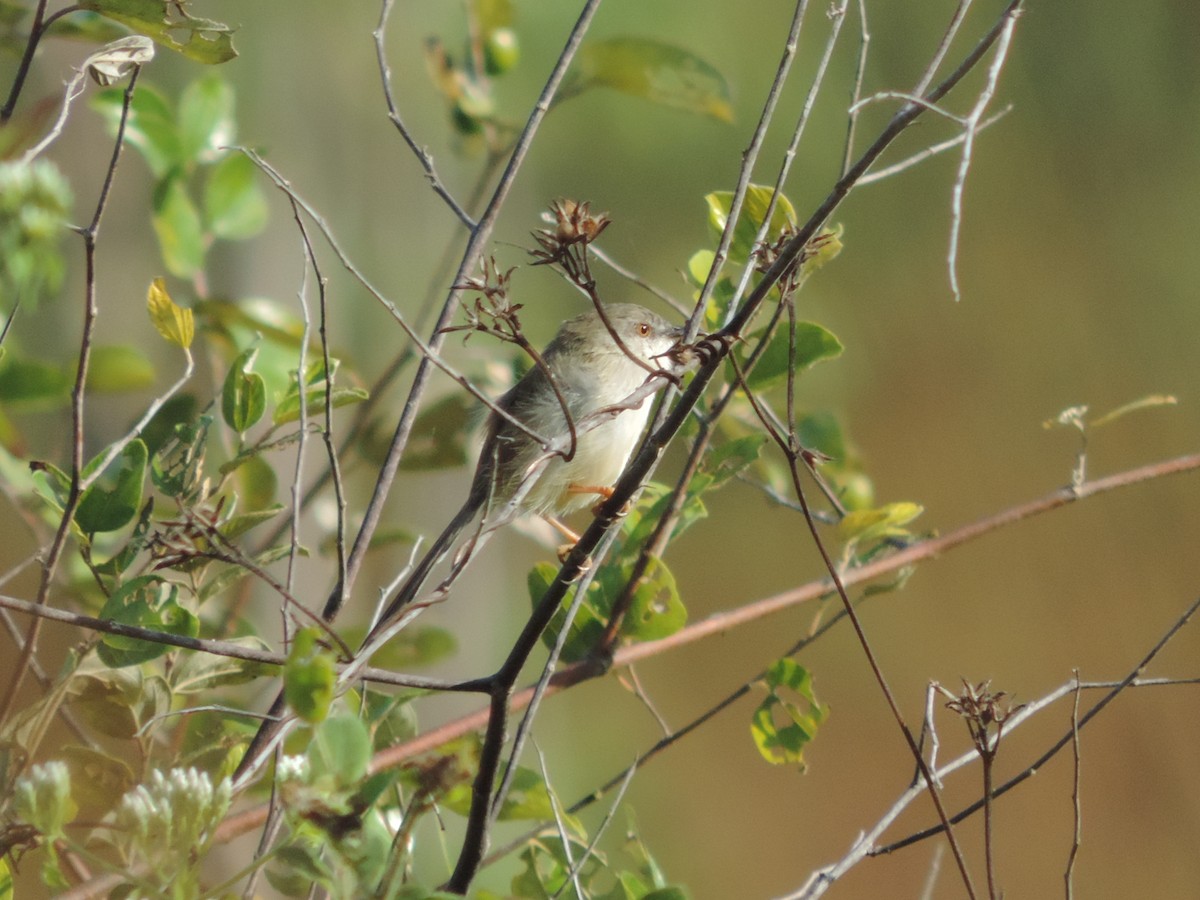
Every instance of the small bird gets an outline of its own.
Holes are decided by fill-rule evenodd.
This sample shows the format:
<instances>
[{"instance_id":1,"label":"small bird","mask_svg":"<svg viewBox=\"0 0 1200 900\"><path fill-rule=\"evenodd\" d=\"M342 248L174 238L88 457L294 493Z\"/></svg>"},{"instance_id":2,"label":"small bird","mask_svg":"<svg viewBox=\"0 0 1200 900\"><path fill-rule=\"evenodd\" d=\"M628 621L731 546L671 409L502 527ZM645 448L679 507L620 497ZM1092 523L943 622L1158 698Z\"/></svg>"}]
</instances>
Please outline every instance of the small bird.
<instances>
[{"instance_id":1,"label":"small bird","mask_svg":"<svg viewBox=\"0 0 1200 900\"><path fill-rule=\"evenodd\" d=\"M651 311L635 304L606 304L604 319L595 309L564 322L533 368L495 404L567 455L554 454L538 440L494 411L488 419L485 438L466 502L409 575L371 629L362 646L371 645L400 620L404 611L417 597L433 569L445 557L458 536L481 512L497 519L487 522L489 530L519 513L560 514L586 505L591 498L608 496L634 450L646 424L651 406L645 399L626 408L622 405L657 372L672 375L692 358L681 343L685 328L674 326ZM244 778L259 765L282 732L285 701L281 691L239 763L234 778ZM602 411L601 416L584 423L585 418ZM570 438L574 429L573 453Z\"/></svg>"},{"instance_id":2,"label":"small bird","mask_svg":"<svg viewBox=\"0 0 1200 900\"><path fill-rule=\"evenodd\" d=\"M525 488L513 511L551 517L582 507L595 498L608 496L635 448L647 422L651 406L644 398L636 408L619 407L657 371L672 371L671 351L679 345L685 330L637 304L617 303L605 306L603 319L595 309L566 321L541 355L542 365L535 365L497 402L497 406L551 444L566 448L568 455L550 455L539 439L492 411L467 500L412 571L370 631L365 643L371 642L416 597L433 569L446 555L459 535L479 514L502 510ZM612 407L611 415L577 429L571 453L570 431L589 415ZM491 528L506 521L488 522Z\"/></svg>"}]
</instances>

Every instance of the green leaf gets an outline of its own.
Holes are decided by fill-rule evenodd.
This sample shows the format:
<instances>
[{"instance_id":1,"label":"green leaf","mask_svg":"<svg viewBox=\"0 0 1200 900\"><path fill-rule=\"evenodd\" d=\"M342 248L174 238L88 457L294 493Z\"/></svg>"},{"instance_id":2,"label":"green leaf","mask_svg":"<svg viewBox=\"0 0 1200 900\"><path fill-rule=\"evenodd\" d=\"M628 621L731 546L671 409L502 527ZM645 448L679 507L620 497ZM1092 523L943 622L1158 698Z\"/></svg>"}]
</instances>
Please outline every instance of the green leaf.
<instances>
[{"instance_id":1,"label":"green leaf","mask_svg":"<svg viewBox=\"0 0 1200 900\"><path fill-rule=\"evenodd\" d=\"M798 374L823 360L838 357L844 348L836 336L820 325L810 322L796 322L795 353L792 357L789 330L786 323L777 328L755 367L747 377L746 381L751 390L765 390L782 381L791 367ZM762 331L748 338L752 344L762 337ZM743 361L746 354L738 354Z\"/></svg>"},{"instance_id":2,"label":"green leaf","mask_svg":"<svg viewBox=\"0 0 1200 900\"><path fill-rule=\"evenodd\" d=\"M797 424L797 434L802 446L810 450L815 451L839 463L845 463L849 458L850 452L843 429L836 416L827 412L817 412L803 416Z\"/></svg>"},{"instance_id":3,"label":"green leaf","mask_svg":"<svg viewBox=\"0 0 1200 900\"><path fill-rule=\"evenodd\" d=\"M224 149L235 141L234 90L219 74L212 73L190 83L180 95L178 118L181 146L184 160L208 163L217 160Z\"/></svg>"},{"instance_id":4,"label":"green leaf","mask_svg":"<svg viewBox=\"0 0 1200 900\"><path fill-rule=\"evenodd\" d=\"M208 176L204 193L204 209L209 230L217 237L232 240L248 238L258 233L265 226L268 215L267 201L256 179L257 169L251 160L242 153L231 153L212 168Z\"/></svg>"},{"instance_id":5,"label":"green leaf","mask_svg":"<svg viewBox=\"0 0 1200 900\"><path fill-rule=\"evenodd\" d=\"M587 596L577 611L561 653L563 662L573 662L585 658L597 644L604 631L607 620L599 608L604 605L604 591L600 584L594 581L589 587ZM557 575L558 568L548 563L539 563L530 570L527 577L527 583L532 605L536 607ZM556 645L571 601L569 593L562 605L555 613L542 636L543 642L549 649Z\"/></svg>"},{"instance_id":6,"label":"green leaf","mask_svg":"<svg viewBox=\"0 0 1200 900\"><path fill-rule=\"evenodd\" d=\"M93 566L97 573L116 580L137 561L139 556L153 538L151 517L153 513L154 499L152 496L141 508L130 537L121 549L112 555L108 560L103 562L93 557Z\"/></svg>"},{"instance_id":7,"label":"green leaf","mask_svg":"<svg viewBox=\"0 0 1200 900\"><path fill-rule=\"evenodd\" d=\"M153 226L158 239L164 264L170 273L181 278L191 278L202 269L207 251L200 215L188 192L182 176L176 173L161 181L156 188L153 200Z\"/></svg>"},{"instance_id":8,"label":"green leaf","mask_svg":"<svg viewBox=\"0 0 1200 900\"><path fill-rule=\"evenodd\" d=\"M619 37L583 43L577 56L573 70L563 88L564 96L574 95L592 87L606 87L662 105L712 117L725 122L733 122L733 107L728 83L718 70L700 57L682 48L654 40L632 37Z\"/></svg>"},{"instance_id":9,"label":"green leaf","mask_svg":"<svg viewBox=\"0 0 1200 900\"><path fill-rule=\"evenodd\" d=\"M180 307L173 301L166 289L164 279L154 278L148 290L147 305L152 324L166 340L184 349L189 349L194 337L194 315L192 310Z\"/></svg>"},{"instance_id":10,"label":"green leaf","mask_svg":"<svg viewBox=\"0 0 1200 900\"><path fill-rule=\"evenodd\" d=\"M414 737L419 731L418 720L413 701L423 693L414 689L391 694L371 690L352 694L349 701L353 708L357 709L372 736L373 746L377 751ZM361 642L348 639L348 644L357 645Z\"/></svg>"},{"instance_id":11,"label":"green leaf","mask_svg":"<svg viewBox=\"0 0 1200 900\"><path fill-rule=\"evenodd\" d=\"M82 0L77 6L81 9L96 12L151 38L157 43L200 63L213 64L225 62L238 56L232 45L232 28L214 21L191 16L183 11L183 4L168 3L163 0Z\"/></svg>"},{"instance_id":12,"label":"green leaf","mask_svg":"<svg viewBox=\"0 0 1200 900\"><path fill-rule=\"evenodd\" d=\"M280 507L274 502L278 486L278 482L275 468L260 455L254 455L238 465L235 475L239 495L242 499L247 516L268 515L273 516Z\"/></svg>"},{"instance_id":13,"label":"green leaf","mask_svg":"<svg viewBox=\"0 0 1200 900\"><path fill-rule=\"evenodd\" d=\"M768 439L767 434L755 433L724 442L707 453L702 460L702 471L712 478L706 489L710 490L721 486L744 470L759 458L762 448Z\"/></svg>"},{"instance_id":14,"label":"green leaf","mask_svg":"<svg viewBox=\"0 0 1200 900\"><path fill-rule=\"evenodd\" d=\"M823 229L807 243L801 256L802 261L799 279L801 283L816 271L838 256L843 248L841 238L843 231L842 225L838 224L831 228Z\"/></svg>"},{"instance_id":15,"label":"green leaf","mask_svg":"<svg viewBox=\"0 0 1200 900\"><path fill-rule=\"evenodd\" d=\"M642 501L628 514L621 538L621 548L632 548L635 553L640 553L640 548L649 538L670 505L670 490L662 484L651 482L646 485L642 495ZM708 512L701 495L711 483L706 475L698 474L688 487L688 493L671 534L671 540L676 539L695 523L707 517Z\"/></svg>"},{"instance_id":16,"label":"green leaf","mask_svg":"<svg viewBox=\"0 0 1200 900\"><path fill-rule=\"evenodd\" d=\"M280 425L300 420L300 404L298 394L292 393L282 399L276 407L272 417L275 425ZM361 388L353 388L335 387L331 393L330 401L333 408L337 408L358 403L368 399L369 392ZM322 386L306 389L307 405L307 412L310 417L323 414L327 390Z\"/></svg>"},{"instance_id":17,"label":"green leaf","mask_svg":"<svg viewBox=\"0 0 1200 900\"><path fill-rule=\"evenodd\" d=\"M585 842L570 837L571 855L569 860L561 838L555 837L543 837L527 843L519 857L525 867L513 877L510 888L512 896L545 900L558 896L576 896L570 888L571 860L582 861L578 876L586 897L601 897L588 889L594 878L617 874L609 871L605 856L594 848L588 848ZM604 900L627 899L628 894L610 893L603 896Z\"/></svg>"},{"instance_id":18,"label":"green leaf","mask_svg":"<svg viewBox=\"0 0 1200 900\"><path fill-rule=\"evenodd\" d=\"M155 88L141 81L134 95L126 125L125 141L142 155L156 179L162 179L173 169L184 163L179 133L169 100ZM103 117L110 133L115 135L120 121L124 101L122 88L114 88L99 92L92 100L92 105Z\"/></svg>"},{"instance_id":19,"label":"green leaf","mask_svg":"<svg viewBox=\"0 0 1200 900\"><path fill-rule=\"evenodd\" d=\"M217 596L234 584L247 578L250 573L241 565L228 565L215 576L208 579L199 590L199 600L203 602ZM289 544L283 544L268 548L252 557L252 562L260 568L265 568L291 555L292 549ZM298 553L301 558L309 555L307 549L301 546Z\"/></svg>"},{"instance_id":20,"label":"green leaf","mask_svg":"<svg viewBox=\"0 0 1200 900\"><path fill-rule=\"evenodd\" d=\"M737 265L745 265L754 249L757 233L765 218L774 189L768 186L750 185L745 195L728 254L729 261ZM732 209L733 191L717 191L706 195L705 199L708 209L708 222L715 241L724 230ZM785 229L794 229L796 221L795 210L790 200L781 193L777 199L764 240L770 242L778 238Z\"/></svg>"},{"instance_id":21,"label":"green leaf","mask_svg":"<svg viewBox=\"0 0 1200 900\"><path fill-rule=\"evenodd\" d=\"M179 587L167 583L157 576L139 576L121 585L106 602L100 614L100 618L181 636L194 637L199 633L199 619L176 602ZM131 666L154 659L172 650L171 646L137 638L106 634L97 649L100 659L111 668Z\"/></svg>"},{"instance_id":22,"label":"green leaf","mask_svg":"<svg viewBox=\"0 0 1200 900\"><path fill-rule=\"evenodd\" d=\"M239 434L243 433L259 421L266 411L266 389L264 379L252 370L259 349L255 347L240 354L229 368L222 390L222 415L227 425Z\"/></svg>"},{"instance_id":23,"label":"green leaf","mask_svg":"<svg viewBox=\"0 0 1200 900\"><path fill-rule=\"evenodd\" d=\"M336 673L332 655L317 645L318 631L312 627L302 629L295 635L284 671L284 689L287 703L303 720L314 724L320 722L327 716L334 696Z\"/></svg>"},{"instance_id":24,"label":"green leaf","mask_svg":"<svg viewBox=\"0 0 1200 900\"><path fill-rule=\"evenodd\" d=\"M104 474L84 492L75 514L75 522L84 533L93 534L119 530L133 520L140 508L148 458L147 448L141 440L134 440L110 463ZM102 453L85 468L83 474L86 479L101 461Z\"/></svg>"},{"instance_id":25,"label":"green leaf","mask_svg":"<svg viewBox=\"0 0 1200 900\"><path fill-rule=\"evenodd\" d=\"M143 430L141 436L146 445L151 456L156 456L169 439L173 436L177 425L189 425L195 422L198 416L199 402L194 394L182 393L171 397L162 405Z\"/></svg>"},{"instance_id":26,"label":"green leaf","mask_svg":"<svg viewBox=\"0 0 1200 900\"><path fill-rule=\"evenodd\" d=\"M695 287L700 288L705 284L715 260L715 251L703 249L693 254L689 259L687 265L687 274Z\"/></svg>"},{"instance_id":27,"label":"green leaf","mask_svg":"<svg viewBox=\"0 0 1200 900\"><path fill-rule=\"evenodd\" d=\"M655 890L643 895L639 900L689 900L689 896L686 890L677 886L670 886Z\"/></svg>"},{"instance_id":28,"label":"green leaf","mask_svg":"<svg viewBox=\"0 0 1200 900\"><path fill-rule=\"evenodd\" d=\"M257 525L275 518L285 508L280 503L273 506L249 512L237 514L231 517L220 526L219 530L222 536L230 541L235 540Z\"/></svg>"},{"instance_id":29,"label":"green leaf","mask_svg":"<svg viewBox=\"0 0 1200 900\"><path fill-rule=\"evenodd\" d=\"M339 715L324 720L314 731L307 755L315 778L330 777L337 788L354 785L366 776L371 756L371 738L363 722L355 716Z\"/></svg>"},{"instance_id":30,"label":"green leaf","mask_svg":"<svg viewBox=\"0 0 1200 900\"><path fill-rule=\"evenodd\" d=\"M51 409L63 406L68 402L71 388L71 379L59 367L34 359L26 359L10 354L0 368L0 400L7 406L41 410Z\"/></svg>"},{"instance_id":31,"label":"green leaf","mask_svg":"<svg viewBox=\"0 0 1200 900\"><path fill-rule=\"evenodd\" d=\"M179 498L187 497L198 486L201 477L207 443L207 436L213 418L203 414L193 422L181 422L175 424L170 438L155 456L151 470L151 479L158 490L170 497Z\"/></svg>"},{"instance_id":32,"label":"green leaf","mask_svg":"<svg viewBox=\"0 0 1200 900\"><path fill-rule=\"evenodd\" d=\"M45 501L58 512L62 512L65 508L70 489L71 479L69 475L51 463L44 461L35 461L30 464L34 493Z\"/></svg>"},{"instance_id":33,"label":"green leaf","mask_svg":"<svg viewBox=\"0 0 1200 900\"><path fill-rule=\"evenodd\" d=\"M156 376L153 364L137 348L121 345L108 345L93 348L89 364L86 386L88 390L109 393L144 389L153 386Z\"/></svg>"},{"instance_id":34,"label":"green leaf","mask_svg":"<svg viewBox=\"0 0 1200 900\"><path fill-rule=\"evenodd\" d=\"M199 694L227 686L245 684L262 674L269 667L256 662L204 653L183 654L170 672L170 687L175 694ZM230 643L244 647L248 650L262 651L268 649L267 643L255 636L226 638Z\"/></svg>"},{"instance_id":35,"label":"green leaf","mask_svg":"<svg viewBox=\"0 0 1200 900\"><path fill-rule=\"evenodd\" d=\"M655 640L667 637L679 631L687 623L687 610L682 602L672 573L661 559L650 560L645 575L635 589L629 609L621 626L621 634L637 641Z\"/></svg>"},{"instance_id":36,"label":"green leaf","mask_svg":"<svg viewBox=\"0 0 1200 900\"><path fill-rule=\"evenodd\" d=\"M46 30L46 35L69 39L99 46L116 40L128 35L128 30L97 14L80 10L73 15L56 18Z\"/></svg>"},{"instance_id":37,"label":"green leaf","mask_svg":"<svg viewBox=\"0 0 1200 900\"><path fill-rule=\"evenodd\" d=\"M812 677L808 670L787 657L774 663L767 672L764 681L769 694L752 715L751 732L755 743L764 759L773 764L795 763L804 771L804 749L815 737L819 727L828 718L829 708L818 702L813 689ZM798 695L802 703L796 702L787 695Z\"/></svg>"},{"instance_id":38,"label":"green leaf","mask_svg":"<svg viewBox=\"0 0 1200 900\"><path fill-rule=\"evenodd\" d=\"M515 770L510 790L504 801L498 814L499 820L548 820L554 818L554 810L548 787L540 774L528 768L519 766Z\"/></svg>"},{"instance_id":39,"label":"green leaf","mask_svg":"<svg viewBox=\"0 0 1200 900\"><path fill-rule=\"evenodd\" d=\"M94 671L76 676L69 685L71 709L80 715L89 726L105 736L127 740L133 737L138 727L137 717L134 711L144 683L141 671L135 668Z\"/></svg>"}]
</instances>

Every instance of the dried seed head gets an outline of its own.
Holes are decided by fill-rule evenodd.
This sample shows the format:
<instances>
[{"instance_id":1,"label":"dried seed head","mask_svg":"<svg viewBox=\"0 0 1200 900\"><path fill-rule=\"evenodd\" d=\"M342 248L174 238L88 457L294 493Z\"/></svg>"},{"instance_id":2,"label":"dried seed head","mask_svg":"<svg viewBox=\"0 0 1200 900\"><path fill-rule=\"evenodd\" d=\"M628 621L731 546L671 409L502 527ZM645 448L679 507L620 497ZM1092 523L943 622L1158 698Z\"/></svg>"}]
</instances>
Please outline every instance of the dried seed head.
<instances>
[{"instance_id":1,"label":"dried seed head","mask_svg":"<svg viewBox=\"0 0 1200 900\"><path fill-rule=\"evenodd\" d=\"M586 272L586 247L597 239L612 221L606 213L592 213L589 203L560 198L552 203L547 213L543 213L543 219L555 227L532 232L540 247L532 252L535 265L562 262L573 278Z\"/></svg>"}]
</instances>

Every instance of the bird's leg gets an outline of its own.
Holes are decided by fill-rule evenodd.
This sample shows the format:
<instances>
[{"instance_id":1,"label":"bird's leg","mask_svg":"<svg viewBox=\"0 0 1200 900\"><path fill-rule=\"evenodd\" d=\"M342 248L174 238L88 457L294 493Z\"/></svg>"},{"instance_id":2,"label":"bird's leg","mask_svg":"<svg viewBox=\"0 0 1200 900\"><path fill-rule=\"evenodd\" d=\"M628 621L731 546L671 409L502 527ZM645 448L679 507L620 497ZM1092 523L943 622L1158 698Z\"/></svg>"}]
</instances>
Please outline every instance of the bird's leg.
<instances>
[{"instance_id":1,"label":"bird's leg","mask_svg":"<svg viewBox=\"0 0 1200 900\"><path fill-rule=\"evenodd\" d=\"M559 545L556 551L556 556L560 564L564 564L568 556L580 539L580 535L556 517L549 515L543 515L544 520L567 539L567 543ZM589 570L594 565L590 555L580 567L580 574Z\"/></svg>"},{"instance_id":2,"label":"bird's leg","mask_svg":"<svg viewBox=\"0 0 1200 900\"><path fill-rule=\"evenodd\" d=\"M599 516L602 504L610 499L614 492L614 488L607 486L595 486L571 484L566 489L566 493L583 494L593 494L598 495L598 499L591 509L594 516ZM628 514L630 506L627 502L615 515L616 518L621 518Z\"/></svg>"}]
</instances>

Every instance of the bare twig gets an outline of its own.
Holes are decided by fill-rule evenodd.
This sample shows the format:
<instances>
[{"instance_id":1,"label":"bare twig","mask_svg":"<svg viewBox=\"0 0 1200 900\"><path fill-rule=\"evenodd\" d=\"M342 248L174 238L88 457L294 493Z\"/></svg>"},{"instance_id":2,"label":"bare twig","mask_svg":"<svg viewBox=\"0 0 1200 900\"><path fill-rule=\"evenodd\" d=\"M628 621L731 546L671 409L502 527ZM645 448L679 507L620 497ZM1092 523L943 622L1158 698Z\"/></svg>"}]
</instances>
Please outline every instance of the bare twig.
<instances>
[{"instance_id":1,"label":"bare twig","mask_svg":"<svg viewBox=\"0 0 1200 900\"><path fill-rule=\"evenodd\" d=\"M688 337L694 336L702 312L715 289L731 245L746 193L751 183L753 171L770 126L781 93L794 60L809 0L797 0L782 54L749 145L742 155L742 162L731 200L726 224L719 240L710 269L700 292ZM736 303L731 303L729 309L730 316L736 309Z\"/></svg>"},{"instance_id":2,"label":"bare twig","mask_svg":"<svg viewBox=\"0 0 1200 900\"><path fill-rule=\"evenodd\" d=\"M1066 900L1074 900L1073 879L1076 860L1081 845L1082 823L1080 794L1081 776L1081 759L1079 733L1079 708L1082 688L1078 668L1074 671L1075 689L1073 699L1071 719L1071 729L1073 768L1072 795L1073 825L1072 841L1064 874L1065 894Z\"/></svg>"},{"instance_id":3,"label":"bare twig","mask_svg":"<svg viewBox=\"0 0 1200 900\"><path fill-rule=\"evenodd\" d=\"M939 826L886 846L878 846L877 840L897 819L902 812L925 791L920 785L914 785L906 790L871 828L857 836L845 856L837 862L815 871L801 888L779 900L810 900L824 895L835 882L860 863L871 857L890 853L937 833ZM1091 710L1079 724L1080 728L1095 714L1099 713L1113 695L1126 687L1148 687L1182 683L1178 679L1135 679L1116 682L1086 682L1081 684L1074 679L1035 701L1027 704L1010 719L1006 727L1010 732L1033 718L1038 712L1080 690L1097 690L1110 689L1110 693ZM979 760L976 750L971 749L938 769L937 776L941 779ZM1026 778L1035 767L1039 768L1067 742L1059 741L1026 772ZM980 800L952 818L956 823L983 807ZM1004 786L993 793L993 798L1001 795ZM1172 636L1178 629L1178 624L1171 629ZM1196 678L1182 681L1196 684ZM1199 603L1194 605L1187 615L1194 611Z\"/></svg>"},{"instance_id":4,"label":"bare twig","mask_svg":"<svg viewBox=\"0 0 1200 900\"><path fill-rule=\"evenodd\" d=\"M951 139L932 145L899 162L867 174L858 182L860 187L875 183L895 175L949 149L961 145L966 139L966 132L962 132ZM1008 114L1013 109L1011 104L979 124L976 133L981 132Z\"/></svg>"},{"instance_id":5,"label":"bare twig","mask_svg":"<svg viewBox=\"0 0 1200 900\"><path fill-rule=\"evenodd\" d=\"M1114 684L1085 683L1083 688L1111 687L1110 691L1076 722L1072 722L1071 728L1032 763L992 791L992 798L1001 796L1035 774L1054 756L1070 743L1082 728L1128 687L1152 682L1141 682L1139 675L1159 653L1190 620L1200 607L1200 598L1197 598L1123 680ZM913 835L872 852L877 855L892 852L940 833L940 824ZM958 823L983 807L982 798L951 817L951 823ZM1055 701L1079 688L1073 680L1053 694ZM1007 727L1012 728L1024 715L1032 713L1034 704L1030 704L1014 716ZM1153 682L1154 683L1187 683L1182 679Z\"/></svg>"},{"instance_id":6,"label":"bare twig","mask_svg":"<svg viewBox=\"0 0 1200 900\"><path fill-rule=\"evenodd\" d=\"M95 322L98 312L96 297L96 245L101 222L111 190L124 144L124 136L140 67L135 65L124 93L121 114L113 149L92 219L80 232L84 242L86 272L83 323L75 382L71 393L71 481L59 526L45 559L35 604L41 606L47 602L55 574L70 533L70 529L83 492L85 390ZM34 619L0 705L0 724L7 722L36 647L41 619Z\"/></svg>"},{"instance_id":7,"label":"bare twig","mask_svg":"<svg viewBox=\"0 0 1200 900\"><path fill-rule=\"evenodd\" d=\"M979 130L981 119L995 93L1000 74L1007 57L1011 39L1019 15L1015 13L1007 18L997 41L992 62L988 69L985 85L977 97L975 105L964 121L964 138L958 170L952 191L951 211L952 217L947 263L951 289L956 300L962 299L957 270L958 250L962 220L962 202L966 180L970 167L975 138Z\"/></svg>"},{"instance_id":8,"label":"bare twig","mask_svg":"<svg viewBox=\"0 0 1200 900\"><path fill-rule=\"evenodd\" d=\"M871 38L867 15L866 0L858 0L857 5L860 28L859 52L850 100L847 133L841 171L844 175L853 160L855 137L858 120L858 109L867 63L870 42Z\"/></svg>"},{"instance_id":9,"label":"bare twig","mask_svg":"<svg viewBox=\"0 0 1200 900\"><path fill-rule=\"evenodd\" d=\"M550 801L555 824L563 849L564 858L569 866L569 874L562 886L551 900L555 900L570 885L574 887L577 899L585 897L579 878L580 869L588 857L588 853L576 864L571 846L572 841L562 814L560 802L552 786L552 782L543 752L535 743L534 747Z\"/></svg>"},{"instance_id":10,"label":"bare twig","mask_svg":"<svg viewBox=\"0 0 1200 900\"><path fill-rule=\"evenodd\" d=\"M756 246L762 244L769 231L774 211L795 158L803 135L822 86L845 19L849 0L841 0L840 5L832 6L830 10L831 26L820 61L814 74L793 130L792 136L779 167L770 200L754 240ZM726 315L726 320L731 317L744 293L755 270L753 259L745 266Z\"/></svg>"},{"instance_id":11,"label":"bare twig","mask_svg":"<svg viewBox=\"0 0 1200 900\"><path fill-rule=\"evenodd\" d=\"M474 229L476 224L467 211L460 206L442 182L436 170L431 154L415 140L405 125L394 101L391 85L391 73L385 47L387 25L395 0L382 0L379 23L373 32L382 88L389 118L418 161L432 190L442 199L458 219L469 229Z\"/></svg>"},{"instance_id":12,"label":"bare twig","mask_svg":"<svg viewBox=\"0 0 1200 900\"><path fill-rule=\"evenodd\" d=\"M33 58L39 42L44 33L44 22L47 0L38 0L30 26L30 29L25 48L4 106L0 110L0 123L5 123L11 118L25 81L32 64Z\"/></svg>"}]
</instances>

